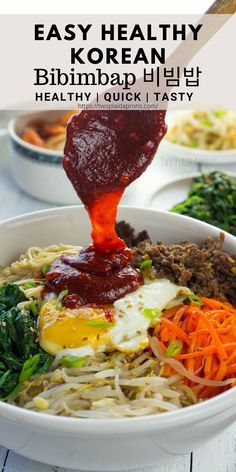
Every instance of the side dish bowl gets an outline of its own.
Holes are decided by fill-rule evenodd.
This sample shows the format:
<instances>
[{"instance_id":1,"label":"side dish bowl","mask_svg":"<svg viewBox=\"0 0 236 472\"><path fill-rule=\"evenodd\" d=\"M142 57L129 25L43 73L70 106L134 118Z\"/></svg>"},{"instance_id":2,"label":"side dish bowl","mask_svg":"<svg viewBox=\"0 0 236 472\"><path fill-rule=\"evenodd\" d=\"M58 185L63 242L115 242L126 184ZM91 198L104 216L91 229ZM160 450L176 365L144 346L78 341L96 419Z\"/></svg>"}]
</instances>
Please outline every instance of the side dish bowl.
<instances>
[{"instance_id":1,"label":"side dish bowl","mask_svg":"<svg viewBox=\"0 0 236 472\"><path fill-rule=\"evenodd\" d=\"M202 445L234 422L236 418L236 387L210 400L177 411L144 417L123 419L80 419L64 417L53 417L46 414L33 412L0 402L0 444L24 456L53 465L82 470L111 471L153 465L166 458L171 459L176 455L186 453ZM5 265L14 260L30 246L43 246L62 242L72 244L87 244L90 239L90 227L85 210L81 207L64 207L24 215L0 223L0 244L1 248L0 265ZM202 242L209 236L217 238L219 233L218 229L205 223L172 213L127 207L120 207L118 219L124 219L138 230L147 229L153 241L159 239L168 243L188 240ZM224 250L236 253L236 238L225 233Z\"/></svg>"},{"instance_id":2,"label":"side dish bowl","mask_svg":"<svg viewBox=\"0 0 236 472\"><path fill-rule=\"evenodd\" d=\"M190 162L195 163L201 163L205 165L213 166L218 164L219 165L234 163L236 162L236 149L222 150L208 150L197 148L193 148L171 142L165 138L164 138L160 144L159 149L159 157L161 156L165 159L169 159L173 162L182 161L182 163L186 163ZM166 120L169 131L175 123L176 119L182 114L187 112L179 111L169 111L166 116Z\"/></svg>"},{"instance_id":3,"label":"side dish bowl","mask_svg":"<svg viewBox=\"0 0 236 472\"><path fill-rule=\"evenodd\" d=\"M21 115L13 119L9 122L8 129L11 147L11 167L12 173L18 185L28 194L40 200L58 204L74 204L78 203L78 196L67 178L62 166L63 155L63 151L54 150L36 146L25 141L21 137L28 123L35 119L44 120L50 123L64 113L61 111L46 111L48 112L33 113L26 115Z\"/></svg>"}]
</instances>

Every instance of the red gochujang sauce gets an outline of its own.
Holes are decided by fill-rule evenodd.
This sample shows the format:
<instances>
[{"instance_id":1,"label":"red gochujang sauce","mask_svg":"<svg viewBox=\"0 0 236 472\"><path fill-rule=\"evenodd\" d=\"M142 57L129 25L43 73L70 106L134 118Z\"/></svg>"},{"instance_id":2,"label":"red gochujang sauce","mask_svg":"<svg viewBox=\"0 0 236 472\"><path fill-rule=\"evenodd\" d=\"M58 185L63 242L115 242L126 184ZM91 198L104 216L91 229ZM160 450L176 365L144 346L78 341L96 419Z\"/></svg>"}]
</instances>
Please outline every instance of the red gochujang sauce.
<instances>
[{"instance_id":1,"label":"red gochujang sauce","mask_svg":"<svg viewBox=\"0 0 236 472\"><path fill-rule=\"evenodd\" d=\"M131 111L125 110L113 111L84 111L72 117L68 123L63 165L67 175L88 212L92 227L92 235L93 244L82 249L81 254L70 256L64 255L53 263L47 275L47 287L57 293L67 288L71 294L77 294L87 303L108 304L135 290L143 281L141 273L133 268L130 263L131 254L124 241L119 238L115 230L115 224L118 204L126 187L141 175L152 161L160 142L166 133L165 116L165 111Z\"/></svg>"}]
</instances>

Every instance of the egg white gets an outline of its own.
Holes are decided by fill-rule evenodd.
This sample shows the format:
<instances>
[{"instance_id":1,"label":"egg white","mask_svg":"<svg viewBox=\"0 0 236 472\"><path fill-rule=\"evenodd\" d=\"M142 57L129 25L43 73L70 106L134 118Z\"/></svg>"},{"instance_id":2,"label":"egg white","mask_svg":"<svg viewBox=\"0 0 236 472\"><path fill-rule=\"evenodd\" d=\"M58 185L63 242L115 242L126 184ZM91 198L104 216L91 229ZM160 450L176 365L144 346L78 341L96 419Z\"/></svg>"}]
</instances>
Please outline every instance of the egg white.
<instances>
[{"instance_id":1,"label":"egg white","mask_svg":"<svg viewBox=\"0 0 236 472\"><path fill-rule=\"evenodd\" d=\"M161 311L176 300L176 304L180 303L181 299L185 297L189 290L184 287L180 287L172 283L167 279L158 279L152 282L146 280L143 286L139 287L135 292L128 294L114 303L114 311L115 325L111 330L109 334L112 340L112 345L119 350L133 352L145 348L148 344L148 339L147 332L149 327L155 326L160 319L160 315L153 316L151 319L145 315L145 309L157 309Z\"/></svg>"}]
</instances>

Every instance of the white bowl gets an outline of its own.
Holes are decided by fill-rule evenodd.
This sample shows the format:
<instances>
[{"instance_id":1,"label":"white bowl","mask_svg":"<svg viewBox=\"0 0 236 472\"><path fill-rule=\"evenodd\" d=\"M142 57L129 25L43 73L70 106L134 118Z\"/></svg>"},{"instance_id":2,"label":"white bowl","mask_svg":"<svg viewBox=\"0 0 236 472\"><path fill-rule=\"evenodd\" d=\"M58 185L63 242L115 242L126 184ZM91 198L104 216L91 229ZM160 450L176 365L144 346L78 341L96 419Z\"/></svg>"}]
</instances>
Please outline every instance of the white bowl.
<instances>
[{"instance_id":1,"label":"white bowl","mask_svg":"<svg viewBox=\"0 0 236 472\"><path fill-rule=\"evenodd\" d=\"M27 193L32 196L44 201L60 204L77 204L81 202L68 179L62 165L63 155L63 151L56 151L39 147L26 142L20 137L28 123L36 119L42 119L50 123L55 121L58 117L62 115L63 111L48 111L46 112L34 113L17 117L9 122L8 131L10 136L11 150L11 167L12 173L18 185Z\"/></svg>"},{"instance_id":2,"label":"white bowl","mask_svg":"<svg viewBox=\"0 0 236 472\"><path fill-rule=\"evenodd\" d=\"M197 163L201 163L207 165L220 165L232 163L236 163L236 150L207 150L192 148L177 144L171 142L166 139L163 139L159 147L159 154L164 158L168 158L176 162L177 161L182 160L182 164L189 162ZM172 127L177 117L187 111L171 111L167 112L166 119L167 124L169 129Z\"/></svg>"},{"instance_id":3,"label":"white bowl","mask_svg":"<svg viewBox=\"0 0 236 472\"><path fill-rule=\"evenodd\" d=\"M198 447L221 432L236 420L236 387L214 398L178 411L137 418L96 420L49 416L44 413L32 412L0 402L0 444L30 458L53 465L83 470L110 471L153 465L162 459L189 452ZM15 259L30 246L46 245L62 242L73 244L85 244L89 242L90 227L86 213L82 207L66 207L29 214L0 223L0 265L6 265ZM153 241L160 239L169 243L189 239L200 243L210 236L217 238L219 230L202 222L172 213L125 207L119 209L118 218L128 220L138 231L147 228ZM226 233L224 248L230 252L236 252L236 238Z\"/></svg>"}]
</instances>

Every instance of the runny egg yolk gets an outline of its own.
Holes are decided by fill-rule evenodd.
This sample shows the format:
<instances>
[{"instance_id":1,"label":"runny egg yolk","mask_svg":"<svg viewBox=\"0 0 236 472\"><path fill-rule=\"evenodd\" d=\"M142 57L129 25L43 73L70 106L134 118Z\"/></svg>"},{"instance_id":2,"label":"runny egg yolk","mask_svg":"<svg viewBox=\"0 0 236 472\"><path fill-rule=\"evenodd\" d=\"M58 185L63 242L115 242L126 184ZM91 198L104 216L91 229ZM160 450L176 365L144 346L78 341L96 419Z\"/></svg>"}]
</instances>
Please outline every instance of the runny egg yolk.
<instances>
[{"instance_id":1,"label":"runny egg yolk","mask_svg":"<svg viewBox=\"0 0 236 472\"><path fill-rule=\"evenodd\" d=\"M100 345L108 345L110 341L108 333L113 323L107 317L107 309L95 307L84 307L73 309L69 309L62 306L59 310L54 300L47 302L41 307L39 318L39 342L42 348L50 354L55 355L60 351L67 348L78 348L89 344L93 349L98 350Z\"/></svg>"}]
</instances>

